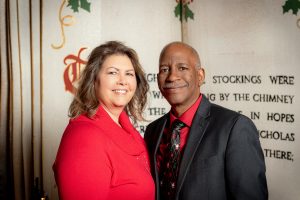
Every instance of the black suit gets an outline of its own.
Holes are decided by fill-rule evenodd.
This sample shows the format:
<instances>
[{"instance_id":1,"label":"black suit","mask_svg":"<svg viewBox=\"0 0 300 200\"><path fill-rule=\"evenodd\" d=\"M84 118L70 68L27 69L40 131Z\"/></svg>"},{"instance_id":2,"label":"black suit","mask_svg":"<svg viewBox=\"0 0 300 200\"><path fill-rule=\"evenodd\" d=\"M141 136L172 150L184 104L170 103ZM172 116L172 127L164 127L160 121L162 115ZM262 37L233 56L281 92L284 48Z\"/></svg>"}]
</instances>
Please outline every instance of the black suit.
<instances>
[{"instance_id":1,"label":"black suit","mask_svg":"<svg viewBox=\"0 0 300 200\"><path fill-rule=\"evenodd\" d=\"M203 95L200 105L194 117L185 148L181 161L177 184L176 200L224 200L228 199L241 200L263 200L268 199L268 193L265 172L265 166L263 153L259 141L257 129L250 119L240 114L209 102L205 96ZM152 173L156 183L156 199L159 200L159 185L156 158L156 154L159 147L163 131L169 120L169 114L166 114L157 120L149 124L145 133L145 140L147 144L150 156L152 167Z\"/></svg>"}]
</instances>

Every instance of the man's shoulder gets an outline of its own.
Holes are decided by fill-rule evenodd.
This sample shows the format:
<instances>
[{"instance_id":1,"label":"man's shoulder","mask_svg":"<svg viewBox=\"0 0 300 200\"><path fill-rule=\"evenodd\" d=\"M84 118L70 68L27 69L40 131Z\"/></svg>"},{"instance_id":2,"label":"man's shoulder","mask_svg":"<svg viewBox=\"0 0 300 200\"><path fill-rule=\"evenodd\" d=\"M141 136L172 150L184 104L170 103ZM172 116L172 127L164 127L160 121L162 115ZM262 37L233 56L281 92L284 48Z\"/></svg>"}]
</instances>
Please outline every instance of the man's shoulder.
<instances>
[{"instance_id":1,"label":"man's shoulder","mask_svg":"<svg viewBox=\"0 0 300 200\"><path fill-rule=\"evenodd\" d=\"M217 104L211 103L211 112L217 113L221 113L233 115L242 115L238 112L230 109Z\"/></svg>"},{"instance_id":2,"label":"man's shoulder","mask_svg":"<svg viewBox=\"0 0 300 200\"><path fill-rule=\"evenodd\" d=\"M215 117L219 118L220 117L236 116L240 116L241 114L237 112L218 104L216 104L212 102L204 95L203 94L202 100L199 106L197 111L198 115L206 117L208 116Z\"/></svg>"},{"instance_id":3,"label":"man's shoulder","mask_svg":"<svg viewBox=\"0 0 300 200\"><path fill-rule=\"evenodd\" d=\"M151 137L157 136L157 134L159 134L167 120L169 115L167 114L166 114L157 119L147 125L146 130L144 135L144 139L145 139L147 143L147 141L149 138L149 137L153 138Z\"/></svg>"},{"instance_id":4,"label":"man's shoulder","mask_svg":"<svg viewBox=\"0 0 300 200\"><path fill-rule=\"evenodd\" d=\"M168 119L168 114L166 114L157 119L147 125L147 128L158 126L159 124L164 123L165 120Z\"/></svg>"},{"instance_id":5,"label":"man's shoulder","mask_svg":"<svg viewBox=\"0 0 300 200\"><path fill-rule=\"evenodd\" d=\"M251 119L250 119L246 116L240 112L236 111L230 109L217 104L211 103L211 116L225 122L226 121L233 121L237 122L237 121L241 122L248 123L248 122L253 123Z\"/></svg>"}]
</instances>

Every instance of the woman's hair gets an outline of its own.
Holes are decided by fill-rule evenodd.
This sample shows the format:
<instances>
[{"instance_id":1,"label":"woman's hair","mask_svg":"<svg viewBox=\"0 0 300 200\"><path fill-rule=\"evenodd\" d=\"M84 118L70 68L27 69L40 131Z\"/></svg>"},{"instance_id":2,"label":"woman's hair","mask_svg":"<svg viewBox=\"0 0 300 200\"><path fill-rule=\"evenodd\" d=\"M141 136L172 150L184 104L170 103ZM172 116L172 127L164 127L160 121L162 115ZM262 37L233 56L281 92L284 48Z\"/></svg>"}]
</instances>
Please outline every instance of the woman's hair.
<instances>
[{"instance_id":1,"label":"woman's hair","mask_svg":"<svg viewBox=\"0 0 300 200\"><path fill-rule=\"evenodd\" d=\"M89 117L92 117L96 112L99 105L99 102L96 96L94 85L95 82L102 65L107 58L112 55L125 55L130 59L135 71L137 86L135 93L133 97L125 108L125 110L134 122L135 124L137 120L144 120L142 113L144 111L147 101L147 94L149 87L145 77L144 72L138 59L137 53L132 49L117 41L109 41L97 47L90 53L87 64L80 77L78 88L69 109L69 117L75 118L81 114L85 114Z\"/></svg>"}]
</instances>

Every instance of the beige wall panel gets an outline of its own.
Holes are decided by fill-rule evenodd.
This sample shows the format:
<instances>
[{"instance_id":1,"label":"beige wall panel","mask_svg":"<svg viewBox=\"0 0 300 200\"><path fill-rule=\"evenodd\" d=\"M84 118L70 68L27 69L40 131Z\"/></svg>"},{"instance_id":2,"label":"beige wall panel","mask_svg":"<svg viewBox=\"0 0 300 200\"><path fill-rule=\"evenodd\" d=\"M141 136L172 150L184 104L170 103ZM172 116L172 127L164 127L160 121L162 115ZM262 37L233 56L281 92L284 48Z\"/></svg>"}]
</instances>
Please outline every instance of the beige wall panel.
<instances>
[{"instance_id":1,"label":"beige wall panel","mask_svg":"<svg viewBox=\"0 0 300 200\"><path fill-rule=\"evenodd\" d=\"M252 112L260 113L260 118L253 119L261 133L260 138L266 159L268 186L271 200L279 200L283 199L290 200L298 199L300 195L299 187L300 177L297 172L300 167L300 153L299 134L300 126L298 117L300 113L300 109L298 99L300 95L298 81L300 74L299 64L300 60L300 29L296 24L298 17L291 12L283 14L282 6L286 1L256 0L249 1L241 0L226 0L206 1L195 1L191 4L191 8L195 13L195 20L191 20L188 27L189 42L200 51L203 65L206 70L206 84L203 89L204 94L216 94L215 102L235 110L241 111L250 118ZM216 76L231 76L243 75L260 77L261 83L234 83L216 82ZM255 94L286 95L287 99L286 103L255 101ZM276 76L278 75L292 77L288 84L272 84L269 76ZM275 113L288 115L290 119L270 120L267 116L271 113ZM234 94L249 94L249 100L243 99L235 100ZM229 93L228 101L219 99L221 93ZM289 152L292 156L286 159ZM274 156L277 150L279 156Z\"/></svg>"},{"instance_id":2,"label":"beige wall panel","mask_svg":"<svg viewBox=\"0 0 300 200\"><path fill-rule=\"evenodd\" d=\"M75 14L69 7L63 6L62 12L62 16L72 15L75 23L69 26L63 26L64 30L65 42L61 48L55 49L51 47L62 43L61 26L59 22L59 9L62 2L54 1L43 1L43 8L42 47L43 45L42 63L43 101L42 112L43 162L44 188L50 198L54 200L58 198L52 169L52 165L54 161L59 143L63 132L68 122L67 114L69 105L73 97L71 93L65 90L63 75L66 65L63 60L70 54L77 55L79 50L84 47L87 49L81 52L81 59L86 60L89 53L93 48L102 43L109 40L117 40L121 41L135 49L139 55L141 62L145 69L146 73L157 73L159 52L164 45L169 42L175 40L180 40L180 24L178 19L174 17L173 11L176 4L176 1L137 1L106 0L102 1L91 1L90 12L81 9ZM156 88L156 82L151 82L151 88ZM155 106L162 101L155 101ZM159 116L152 116L153 119ZM68 63L73 62L68 59Z\"/></svg>"}]
</instances>

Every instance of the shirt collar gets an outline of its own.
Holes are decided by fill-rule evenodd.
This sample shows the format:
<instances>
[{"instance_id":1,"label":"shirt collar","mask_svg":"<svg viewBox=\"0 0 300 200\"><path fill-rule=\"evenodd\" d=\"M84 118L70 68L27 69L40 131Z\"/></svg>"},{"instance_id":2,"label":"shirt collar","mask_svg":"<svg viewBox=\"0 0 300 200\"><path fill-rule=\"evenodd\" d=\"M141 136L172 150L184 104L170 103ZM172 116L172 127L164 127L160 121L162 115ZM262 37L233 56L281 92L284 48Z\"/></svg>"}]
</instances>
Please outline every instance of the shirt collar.
<instances>
[{"instance_id":1,"label":"shirt collar","mask_svg":"<svg viewBox=\"0 0 300 200\"><path fill-rule=\"evenodd\" d=\"M184 123L187 127L191 127L193 118L201 102L202 98L202 94L201 93L199 97L196 101L191 107L187 110L178 118L170 112L170 124L172 124L174 120L178 119Z\"/></svg>"}]
</instances>

